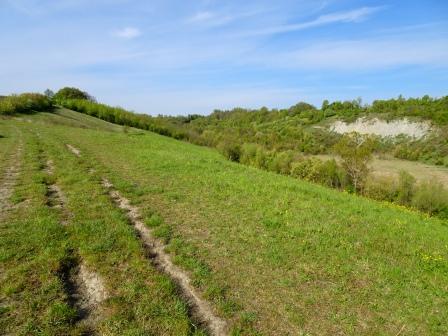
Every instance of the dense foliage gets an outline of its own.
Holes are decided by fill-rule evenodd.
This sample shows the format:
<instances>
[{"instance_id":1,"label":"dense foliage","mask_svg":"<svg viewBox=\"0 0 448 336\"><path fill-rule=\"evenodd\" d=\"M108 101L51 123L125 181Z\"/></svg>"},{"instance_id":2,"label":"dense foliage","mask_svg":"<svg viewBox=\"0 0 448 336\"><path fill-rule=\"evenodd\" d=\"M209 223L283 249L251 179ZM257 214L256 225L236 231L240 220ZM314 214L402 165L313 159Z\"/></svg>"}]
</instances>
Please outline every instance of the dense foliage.
<instances>
[{"instance_id":1,"label":"dense foliage","mask_svg":"<svg viewBox=\"0 0 448 336\"><path fill-rule=\"evenodd\" d=\"M0 98L0 115L11 115L19 113L32 113L36 111L47 111L51 109L52 105L51 101L44 95L37 93L25 93L18 95L12 95Z\"/></svg>"},{"instance_id":2,"label":"dense foliage","mask_svg":"<svg viewBox=\"0 0 448 336\"><path fill-rule=\"evenodd\" d=\"M51 90L47 90L46 93L47 96L52 96L52 97L56 102L60 102L69 99L78 99L94 101L96 100L86 92L83 91L77 88L69 87L65 87L61 89L55 94L53 96Z\"/></svg>"}]
</instances>

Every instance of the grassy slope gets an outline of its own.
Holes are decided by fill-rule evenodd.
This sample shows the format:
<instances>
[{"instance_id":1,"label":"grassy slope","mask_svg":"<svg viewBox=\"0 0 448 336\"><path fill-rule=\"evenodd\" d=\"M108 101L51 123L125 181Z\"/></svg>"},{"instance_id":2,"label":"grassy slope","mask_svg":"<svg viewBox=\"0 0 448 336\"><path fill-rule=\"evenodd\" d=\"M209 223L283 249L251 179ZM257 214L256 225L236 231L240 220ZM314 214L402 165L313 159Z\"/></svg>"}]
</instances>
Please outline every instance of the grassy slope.
<instances>
[{"instance_id":1,"label":"grassy slope","mask_svg":"<svg viewBox=\"0 0 448 336\"><path fill-rule=\"evenodd\" d=\"M19 335L81 335L84 331L83 325L74 325L76 318L74 312L67 303L67 297L58 272L73 259L83 260L92 269L99 273L103 278L110 297L104 304L104 317L96 328L101 334L114 335L189 335L194 333L184 305L177 296L172 282L157 272L147 261L145 253L122 212L116 209L100 185L100 176L87 173L89 164L74 157L57 138L44 134L49 125L10 120L8 125L13 125L21 130L24 145L22 171L13 199L17 206L0 225L0 330ZM61 226L62 212L46 207L45 183L55 180L64 192L67 199L67 209L70 213L68 227ZM55 176L49 176L41 169L46 159L53 159L55 166ZM50 118L44 115L31 117L32 121ZM0 133L10 126L0 125ZM64 128L60 129L71 132L76 129ZM17 142L17 134L10 137Z\"/></svg>"},{"instance_id":2,"label":"grassy slope","mask_svg":"<svg viewBox=\"0 0 448 336\"><path fill-rule=\"evenodd\" d=\"M122 128L122 126L116 125L111 123L105 122L97 118L86 115L79 113L63 108L58 108L52 113L45 113L45 123L48 123L68 126L101 130L106 131L120 131Z\"/></svg>"},{"instance_id":3,"label":"grassy slope","mask_svg":"<svg viewBox=\"0 0 448 336\"><path fill-rule=\"evenodd\" d=\"M448 280L448 231L446 223L395 207L326 189L315 185L231 163L225 160L213 150L198 147L149 133L134 135L53 126L40 129L46 138L70 143L80 148L86 160L108 175L122 191L143 208L152 225L158 225L158 234L171 241L171 249L177 253L178 262L190 269L197 284L222 312L244 330L257 330L267 334L295 334L302 332L315 335L340 333L354 335L397 334L402 327L408 335L440 335L448 332L448 297L446 284ZM155 212L165 220L163 225L159 219L153 221ZM44 120L49 116L39 115L34 120Z\"/></svg>"},{"instance_id":4,"label":"grassy slope","mask_svg":"<svg viewBox=\"0 0 448 336\"><path fill-rule=\"evenodd\" d=\"M126 260L140 260L138 246L125 228L122 216L114 211L98 189L98 177L85 177L87 166L94 166L101 173L108 174L118 187L143 209L160 236L171 240L171 249L176 252L178 262L190 270L197 284L225 315L246 331L252 328L268 334L296 334L304 331L312 335L340 333L358 335L396 334L403 326L408 335L439 335L447 333L448 235L446 224L414 213L277 175L252 169L225 161L214 151L165 138L149 133L128 135L118 132L106 132L62 126L44 126L53 116L43 114L30 117L33 123L13 122L23 129L34 128L42 134L45 151L54 158L57 168L57 178L70 199L69 204L78 224L87 223L82 229L68 229L70 242L60 241L57 234L46 239L59 239L51 248L56 250L39 253L29 251L20 243L17 252L8 254L2 249L2 267L10 270L2 287L2 297L20 295L9 289L12 281L35 269L16 256L24 254L31 261L37 253L40 267L57 258L64 246L74 244L81 255L108 277L109 289L124 279L115 270L123 252ZM125 302L141 302L142 296L135 297L135 285L143 291L136 272L147 278L154 278L145 262L135 262L129 270L130 284L117 287L118 300L114 307L123 313L138 310L141 315L133 321L137 329L152 322L151 308L132 310ZM16 213L17 218L2 231L2 240L22 242L24 233L35 230L38 222L30 221L21 229L24 214ZM163 307L162 321L170 325L171 316L182 327L185 317L178 313L169 299ZM83 151L83 159L75 159L64 149L64 142L72 143ZM121 321L123 330L129 327L120 314L112 315L103 328L109 328L114 319ZM110 245L116 239L125 239L118 252L110 254ZM54 222L54 214L48 214L37 205L26 209L36 215L43 211ZM81 121L63 123L96 128L80 115ZM38 297L45 306L49 297L46 293ZM44 238L31 236L37 245ZM30 303L25 300L20 307L26 313L25 307ZM154 220L156 212L165 220ZM160 289L160 281L155 280L155 287ZM58 233L57 224L49 224Z\"/></svg>"}]
</instances>

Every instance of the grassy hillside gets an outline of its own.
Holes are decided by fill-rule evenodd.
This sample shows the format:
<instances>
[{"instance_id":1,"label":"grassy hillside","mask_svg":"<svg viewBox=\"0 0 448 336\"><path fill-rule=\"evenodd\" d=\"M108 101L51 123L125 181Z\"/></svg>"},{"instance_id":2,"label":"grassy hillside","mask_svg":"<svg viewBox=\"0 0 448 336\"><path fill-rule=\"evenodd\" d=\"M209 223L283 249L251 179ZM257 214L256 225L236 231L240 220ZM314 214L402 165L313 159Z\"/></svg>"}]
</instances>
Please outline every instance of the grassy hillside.
<instances>
[{"instance_id":1,"label":"grassy hillside","mask_svg":"<svg viewBox=\"0 0 448 336\"><path fill-rule=\"evenodd\" d=\"M299 103L287 109L269 109L250 110L238 108L228 111L217 111L206 117L195 115L172 117L154 117L133 113L117 107L112 107L84 99L60 99L57 103L88 115L126 127L130 126L217 149L230 160L254 167L314 182L329 187L356 193L377 200L388 201L446 219L448 215L448 191L444 186L443 179L434 179L430 173L419 176L417 164L401 165L408 170L401 170L396 174L372 173L368 165L372 153L382 157L392 157L409 160L420 160L432 165L448 166L447 111L448 96L436 99L425 96L417 99L392 99L385 101L375 101L370 105L362 105L360 101L323 103L321 110L305 103ZM415 129L407 135L398 133L393 137L343 135L331 130L333 125L358 118L363 121L362 127L367 127L369 118L381 122L382 134L412 125ZM356 161L351 161L362 144L366 162L355 168ZM423 123L429 132L422 137L415 139L412 135ZM336 155L346 157L341 160L320 160L322 156ZM394 124L388 124L387 120L396 119Z\"/></svg>"},{"instance_id":2,"label":"grassy hillside","mask_svg":"<svg viewBox=\"0 0 448 336\"><path fill-rule=\"evenodd\" d=\"M428 121L436 126L431 134L424 139L416 139L405 137L391 141L383 140L377 150L382 153L388 153L401 159L418 160L433 164L448 166L447 132L448 128L448 96L438 98L424 97L406 99L400 96L396 99L376 100L371 104L362 104L361 100L328 102L324 101L321 108L302 102L288 108L270 110L265 107L258 109L237 108L226 111L217 110L207 116L194 115L173 117L164 116L152 117L135 113L82 99L61 99L57 102L65 107L115 123L149 130L178 139L184 139L197 144L216 147L230 146L234 148L241 147L245 144L255 144L270 157L292 150L306 154L330 154L333 146L341 136L329 130L328 125L337 120L353 121L363 117L374 117L386 120L405 118Z\"/></svg>"},{"instance_id":3,"label":"grassy hillside","mask_svg":"<svg viewBox=\"0 0 448 336\"><path fill-rule=\"evenodd\" d=\"M189 319L185 303L178 297L174 284L149 263L146 254L123 213L112 204L99 183L99 176L88 172L88 162L79 162L58 138L44 133L54 127L54 119L64 125L63 117L44 114L28 118L2 119L0 125L0 132L5 135L0 144L1 150L8 147L8 153L2 161L3 173L8 166L17 165L20 169L14 190L7 205L1 198L0 229L0 331L12 335L90 335L94 333L105 335L186 335L201 334ZM101 278L106 289L106 298L92 318L83 319L85 314L74 302L73 284L68 280L79 267L84 267ZM58 185L63 193L62 201L50 193L52 185ZM59 130L76 134L80 128L62 127ZM92 122L83 116L81 122L85 127ZM4 179L0 185L2 195L7 189ZM106 125L105 130L111 129L112 125Z\"/></svg>"},{"instance_id":4,"label":"grassy hillside","mask_svg":"<svg viewBox=\"0 0 448 336\"><path fill-rule=\"evenodd\" d=\"M57 273L67 256L83 261L102 275L111 297L103 303L105 314L97 329L102 334L129 334L180 335L194 332L186 310L166 276L159 274L145 259L145 253L121 212L107 198L101 187L101 178L106 177L139 208L146 223L158 237L166 242L175 262L188 272L203 297L211 302L220 316L229 321L233 335L398 335L442 335L448 333L448 291L448 228L445 222L398 207L331 190L292 178L247 167L226 160L214 150L196 146L147 132L114 132L116 125L93 125L85 115L59 115L42 114L27 116L26 120L7 119L0 122L0 134L8 135L0 141L0 150L11 153L21 140L24 144L20 182L12 199L19 206L6 213L0 229L1 308L0 327L13 333L34 333L61 334L68 331L75 321L66 302ZM65 215L45 207L44 183L57 181L67 198L70 225L62 226L57 222ZM55 175L47 178L40 168L48 157L54 161ZM78 158L65 147L69 143L81 151Z\"/></svg>"}]
</instances>

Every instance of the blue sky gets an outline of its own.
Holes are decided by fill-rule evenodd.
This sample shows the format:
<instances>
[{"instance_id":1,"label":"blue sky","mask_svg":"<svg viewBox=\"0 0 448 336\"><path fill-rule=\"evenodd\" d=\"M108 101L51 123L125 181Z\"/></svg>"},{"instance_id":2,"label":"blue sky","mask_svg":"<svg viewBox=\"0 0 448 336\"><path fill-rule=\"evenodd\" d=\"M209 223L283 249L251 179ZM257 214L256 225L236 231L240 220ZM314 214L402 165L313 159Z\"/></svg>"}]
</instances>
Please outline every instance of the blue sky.
<instances>
[{"instance_id":1,"label":"blue sky","mask_svg":"<svg viewBox=\"0 0 448 336\"><path fill-rule=\"evenodd\" d=\"M306 101L319 106L323 99L336 100L362 98L367 102L377 98L430 95L439 96L448 95L448 0L406 1L373 1L329 0L325 1L275 0L242 1L230 0L153 0L149 1L109 0L0 0L0 94L57 89L64 86L77 86L89 92L102 102L150 114L168 114L209 113L216 109L237 107L287 107L299 101Z\"/></svg>"}]
</instances>

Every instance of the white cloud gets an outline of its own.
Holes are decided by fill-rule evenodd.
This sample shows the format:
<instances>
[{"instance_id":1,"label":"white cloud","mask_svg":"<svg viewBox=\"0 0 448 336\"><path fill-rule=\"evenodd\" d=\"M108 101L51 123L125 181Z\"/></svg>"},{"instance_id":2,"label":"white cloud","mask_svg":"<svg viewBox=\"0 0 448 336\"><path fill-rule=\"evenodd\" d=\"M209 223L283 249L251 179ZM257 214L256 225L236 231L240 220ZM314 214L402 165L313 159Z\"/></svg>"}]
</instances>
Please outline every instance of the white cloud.
<instances>
[{"instance_id":1,"label":"white cloud","mask_svg":"<svg viewBox=\"0 0 448 336\"><path fill-rule=\"evenodd\" d=\"M311 21L296 24L284 25L263 29L248 32L242 35L267 35L291 32L296 31L317 27L334 23L341 23L360 22L364 20L369 16L374 13L384 8L385 7L363 7L356 9L352 10L343 12L338 12L322 15L315 19Z\"/></svg>"},{"instance_id":2,"label":"white cloud","mask_svg":"<svg viewBox=\"0 0 448 336\"><path fill-rule=\"evenodd\" d=\"M205 11L203 12L199 12L194 15L187 20L187 21L191 23L195 23L200 22L207 21L215 17L215 14L211 12Z\"/></svg>"},{"instance_id":3,"label":"white cloud","mask_svg":"<svg viewBox=\"0 0 448 336\"><path fill-rule=\"evenodd\" d=\"M278 57L280 64L296 68L311 69L345 70L349 71L356 70L368 70L401 66L416 65L426 65L441 66L448 65L448 39L424 39L420 38L417 40L405 35L400 37L352 41L341 41L322 43L300 49L289 53L285 53Z\"/></svg>"},{"instance_id":4,"label":"white cloud","mask_svg":"<svg viewBox=\"0 0 448 336\"><path fill-rule=\"evenodd\" d=\"M214 27L224 25L242 18L247 18L256 15L264 11L258 10L251 10L251 11L236 13L221 13L217 12L205 11L199 12L192 16L187 19L186 22L193 25L198 25L210 27Z\"/></svg>"},{"instance_id":5,"label":"white cloud","mask_svg":"<svg viewBox=\"0 0 448 336\"><path fill-rule=\"evenodd\" d=\"M142 33L138 28L132 27L125 27L125 28L118 30L114 32L114 36L126 39L132 39L137 37L141 35Z\"/></svg>"}]
</instances>

